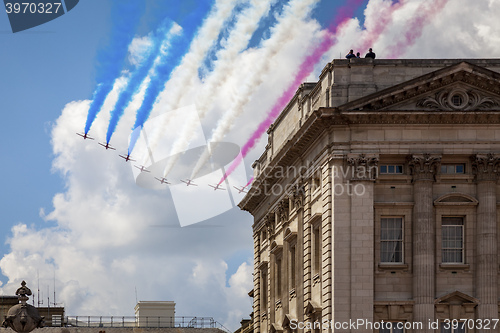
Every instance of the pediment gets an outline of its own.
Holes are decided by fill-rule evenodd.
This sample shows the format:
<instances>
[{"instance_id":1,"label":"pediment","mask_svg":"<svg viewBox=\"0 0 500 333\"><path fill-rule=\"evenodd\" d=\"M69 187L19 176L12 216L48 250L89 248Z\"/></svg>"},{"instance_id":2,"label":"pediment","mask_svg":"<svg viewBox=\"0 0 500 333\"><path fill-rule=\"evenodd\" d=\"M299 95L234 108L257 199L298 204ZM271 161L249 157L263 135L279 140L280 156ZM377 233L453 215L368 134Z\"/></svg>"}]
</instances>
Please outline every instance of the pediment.
<instances>
[{"instance_id":1,"label":"pediment","mask_svg":"<svg viewBox=\"0 0 500 333\"><path fill-rule=\"evenodd\" d=\"M445 206L450 205L454 206L458 205L467 206L474 206L478 205L478 200L475 198L469 195L462 193L457 192L453 192L444 195L440 197L434 201L434 205L439 206Z\"/></svg>"},{"instance_id":2,"label":"pediment","mask_svg":"<svg viewBox=\"0 0 500 333\"><path fill-rule=\"evenodd\" d=\"M454 291L435 300L435 304L448 304L453 305L472 304L476 305L480 303L479 300L473 297L459 291Z\"/></svg>"},{"instance_id":3,"label":"pediment","mask_svg":"<svg viewBox=\"0 0 500 333\"><path fill-rule=\"evenodd\" d=\"M321 312L321 308L318 304L314 303L316 302L308 301L305 311L305 314L309 316L312 315L316 314Z\"/></svg>"},{"instance_id":4,"label":"pediment","mask_svg":"<svg viewBox=\"0 0 500 333\"><path fill-rule=\"evenodd\" d=\"M286 314L283 319L281 327L284 328L288 328L290 324L295 318L290 315L291 314Z\"/></svg>"},{"instance_id":5,"label":"pediment","mask_svg":"<svg viewBox=\"0 0 500 333\"><path fill-rule=\"evenodd\" d=\"M485 68L465 62L461 63L435 71L408 81L369 95L338 107L342 111L427 111L443 111L454 112L488 110L500 111L500 73L494 72Z\"/></svg>"}]
</instances>

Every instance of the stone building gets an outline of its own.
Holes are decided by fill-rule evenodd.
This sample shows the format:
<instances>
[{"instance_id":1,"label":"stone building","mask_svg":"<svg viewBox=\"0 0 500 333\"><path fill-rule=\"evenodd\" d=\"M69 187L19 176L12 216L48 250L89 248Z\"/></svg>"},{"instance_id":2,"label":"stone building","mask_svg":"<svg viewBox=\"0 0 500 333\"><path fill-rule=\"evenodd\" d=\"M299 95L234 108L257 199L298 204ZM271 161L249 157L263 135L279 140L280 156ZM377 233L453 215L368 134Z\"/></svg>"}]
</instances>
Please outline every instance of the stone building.
<instances>
[{"instance_id":1,"label":"stone building","mask_svg":"<svg viewBox=\"0 0 500 333\"><path fill-rule=\"evenodd\" d=\"M254 216L254 277L253 330L257 333L270 333L286 331L313 332L323 331L316 323L328 321L330 331L351 332L428 332L438 327L445 332L478 332L489 320L499 318L499 220L497 212L500 201L498 178L500 171L500 59L430 60L341 59L332 61L323 70L317 83L304 83L268 131L268 143L263 154L254 164L254 184L239 206ZM457 327L448 327L447 319L468 320ZM351 320L362 325L345 327ZM494 325L490 322L488 332L495 332ZM390 322L388 326L377 326L381 321Z\"/></svg>"}]
</instances>

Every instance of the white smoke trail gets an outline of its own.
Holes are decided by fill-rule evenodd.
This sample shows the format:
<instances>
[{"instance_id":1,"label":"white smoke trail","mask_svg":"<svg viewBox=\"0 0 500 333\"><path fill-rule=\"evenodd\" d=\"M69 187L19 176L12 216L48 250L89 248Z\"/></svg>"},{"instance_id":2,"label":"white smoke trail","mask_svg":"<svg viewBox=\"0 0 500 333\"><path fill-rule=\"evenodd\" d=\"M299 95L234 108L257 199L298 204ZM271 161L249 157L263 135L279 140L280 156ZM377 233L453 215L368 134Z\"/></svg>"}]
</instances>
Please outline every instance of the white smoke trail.
<instances>
[{"instance_id":1,"label":"white smoke trail","mask_svg":"<svg viewBox=\"0 0 500 333\"><path fill-rule=\"evenodd\" d=\"M207 52L212 48L225 23L230 17L235 7L241 0L217 0L214 8L204 22L196 36L193 40L187 53L183 58L180 65L173 71L171 81L171 89L167 92L168 96L167 105L161 108L165 110L176 110L182 97L185 92L185 87L190 85L190 82L193 78L198 76L198 70L206 56ZM154 152L162 133L162 130L168 125L169 117L165 117L165 122L154 127L157 129L152 133L150 144L150 149ZM148 154L145 154L141 160L145 163L148 158Z\"/></svg>"},{"instance_id":2,"label":"white smoke trail","mask_svg":"<svg viewBox=\"0 0 500 333\"><path fill-rule=\"evenodd\" d=\"M234 60L248 45L254 33L259 26L261 18L268 15L271 6L276 0L261 1L253 2L252 5L241 12L236 19L236 22L225 43L226 47L219 50L216 54L216 61L214 61L214 68L203 84L201 91L197 98L196 103L199 118L203 119L207 113L212 108L216 93L221 86L223 86L232 72L239 69ZM194 135L195 129L198 125L196 119L189 119L185 124L173 146L171 153L185 151ZM177 160L171 157L163 173L168 174L171 169ZM180 155L174 155L179 157Z\"/></svg>"},{"instance_id":3,"label":"white smoke trail","mask_svg":"<svg viewBox=\"0 0 500 333\"><path fill-rule=\"evenodd\" d=\"M217 143L221 141L226 134L231 128L234 122L243 111L246 104L250 101L251 97L262 83L265 75L270 70L271 59L278 54L287 41L294 37L290 34L295 26L299 26L301 22L307 19L311 11L318 0L308 0L304 1L298 0L293 0L284 8L284 12L278 20L278 24L273 29L273 33L271 37L263 43L264 53L252 66L252 74L245 83L242 89L229 109L218 122L209 141L212 145L212 150ZM210 152L207 148L198 161L192 173L191 178L195 178L200 169L210 159Z\"/></svg>"}]
</instances>

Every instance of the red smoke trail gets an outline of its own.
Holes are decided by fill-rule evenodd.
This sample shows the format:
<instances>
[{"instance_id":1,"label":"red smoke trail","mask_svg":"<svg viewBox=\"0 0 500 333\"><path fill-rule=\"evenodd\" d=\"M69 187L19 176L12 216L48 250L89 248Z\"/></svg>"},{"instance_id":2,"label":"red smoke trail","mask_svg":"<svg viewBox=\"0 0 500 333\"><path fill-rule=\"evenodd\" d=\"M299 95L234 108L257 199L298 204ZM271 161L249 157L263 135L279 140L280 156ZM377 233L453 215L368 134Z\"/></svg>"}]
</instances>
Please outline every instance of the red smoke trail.
<instances>
[{"instance_id":1,"label":"red smoke trail","mask_svg":"<svg viewBox=\"0 0 500 333\"><path fill-rule=\"evenodd\" d=\"M261 137L294 95L298 87L314 69L314 65L320 60L321 56L333 46L336 41L335 35L343 25L351 19L356 9L362 4L364 0L348 0L348 4L339 10L336 17L330 25L327 32L323 37L322 41L315 49L312 54L307 57L300 66L295 78L278 100L268 114L265 120L259 124L258 128L254 132L242 148L241 154L237 157L229 167L219 183L220 184L228 177L241 162L248 153L255 145Z\"/></svg>"},{"instance_id":2,"label":"red smoke trail","mask_svg":"<svg viewBox=\"0 0 500 333\"><path fill-rule=\"evenodd\" d=\"M406 52L407 48L413 45L417 39L421 36L423 29L427 23L429 23L444 7L447 4L448 0L430 0L425 3L421 4L416 10L415 16L411 18L407 25L408 27L404 36L404 40L389 48L389 58L397 58Z\"/></svg>"},{"instance_id":3,"label":"red smoke trail","mask_svg":"<svg viewBox=\"0 0 500 333\"><path fill-rule=\"evenodd\" d=\"M373 25L368 22L369 18L365 18L365 24L366 30L362 34L361 41L355 44L354 50L361 50L361 52L365 52L369 48L373 46L376 41L389 25L392 21L393 17L393 13L400 8L406 3L406 0L400 0L393 3L387 7L384 7L375 13L372 13L370 19L374 20ZM360 55L363 57L363 54Z\"/></svg>"},{"instance_id":4,"label":"red smoke trail","mask_svg":"<svg viewBox=\"0 0 500 333\"><path fill-rule=\"evenodd\" d=\"M253 182L254 178L255 177L251 177L251 179L249 181L244 187L245 188L251 184Z\"/></svg>"}]
</instances>

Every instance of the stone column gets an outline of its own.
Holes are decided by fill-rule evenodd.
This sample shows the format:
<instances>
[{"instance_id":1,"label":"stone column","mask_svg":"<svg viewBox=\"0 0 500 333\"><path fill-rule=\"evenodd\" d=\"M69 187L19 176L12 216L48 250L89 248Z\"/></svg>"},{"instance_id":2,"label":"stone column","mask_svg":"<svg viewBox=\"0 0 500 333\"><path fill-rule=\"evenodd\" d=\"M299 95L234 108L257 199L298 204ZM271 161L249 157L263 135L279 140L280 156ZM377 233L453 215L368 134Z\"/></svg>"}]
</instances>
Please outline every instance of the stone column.
<instances>
[{"instance_id":1,"label":"stone column","mask_svg":"<svg viewBox=\"0 0 500 333\"><path fill-rule=\"evenodd\" d=\"M432 187L435 180L435 176L440 165L441 157L428 154L411 155L408 161L408 165L413 178L414 203L413 220L413 279L414 321L424 323L423 328L423 332L431 332L427 326L429 320L434 321L435 277L435 224L433 210L433 192Z\"/></svg>"},{"instance_id":2,"label":"stone column","mask_svg":"<svg viewBox=\"0 0 500 333\"><path fill-rule=\"evenodd\" d=\"M351 200L351 233L350 237L351 241L351 274L350 279L351 293L351 320L356 321L361 319L370 322L374 322L374 180L378 171L378 155L372 154L369 155L361 154L354 155L349 153L347 161L350 168L351 181L346 189L349 193ZM349 331L353 333L372 332L374 331L363 327L358 329Z\"/></svg>"},{"instance_id":3,"label":"stone column","mask_svg":"<svg viewBox=\"0 0 500 333\"><path fill-rule=\"evenodd\" d=\"M477 195L479 203L477 209L476 238L475 281L476 297L481 301L478 306L476 319L490 319L498 317L498 283L497 279L498 263L497 241L498 241L496 205L496 185L498 177L497 169L500 165L500 157L495 157L492 153L487 155L476 155L472 157L472 163L473 171L477 185Z\"/></svg>"}]
</instances>

